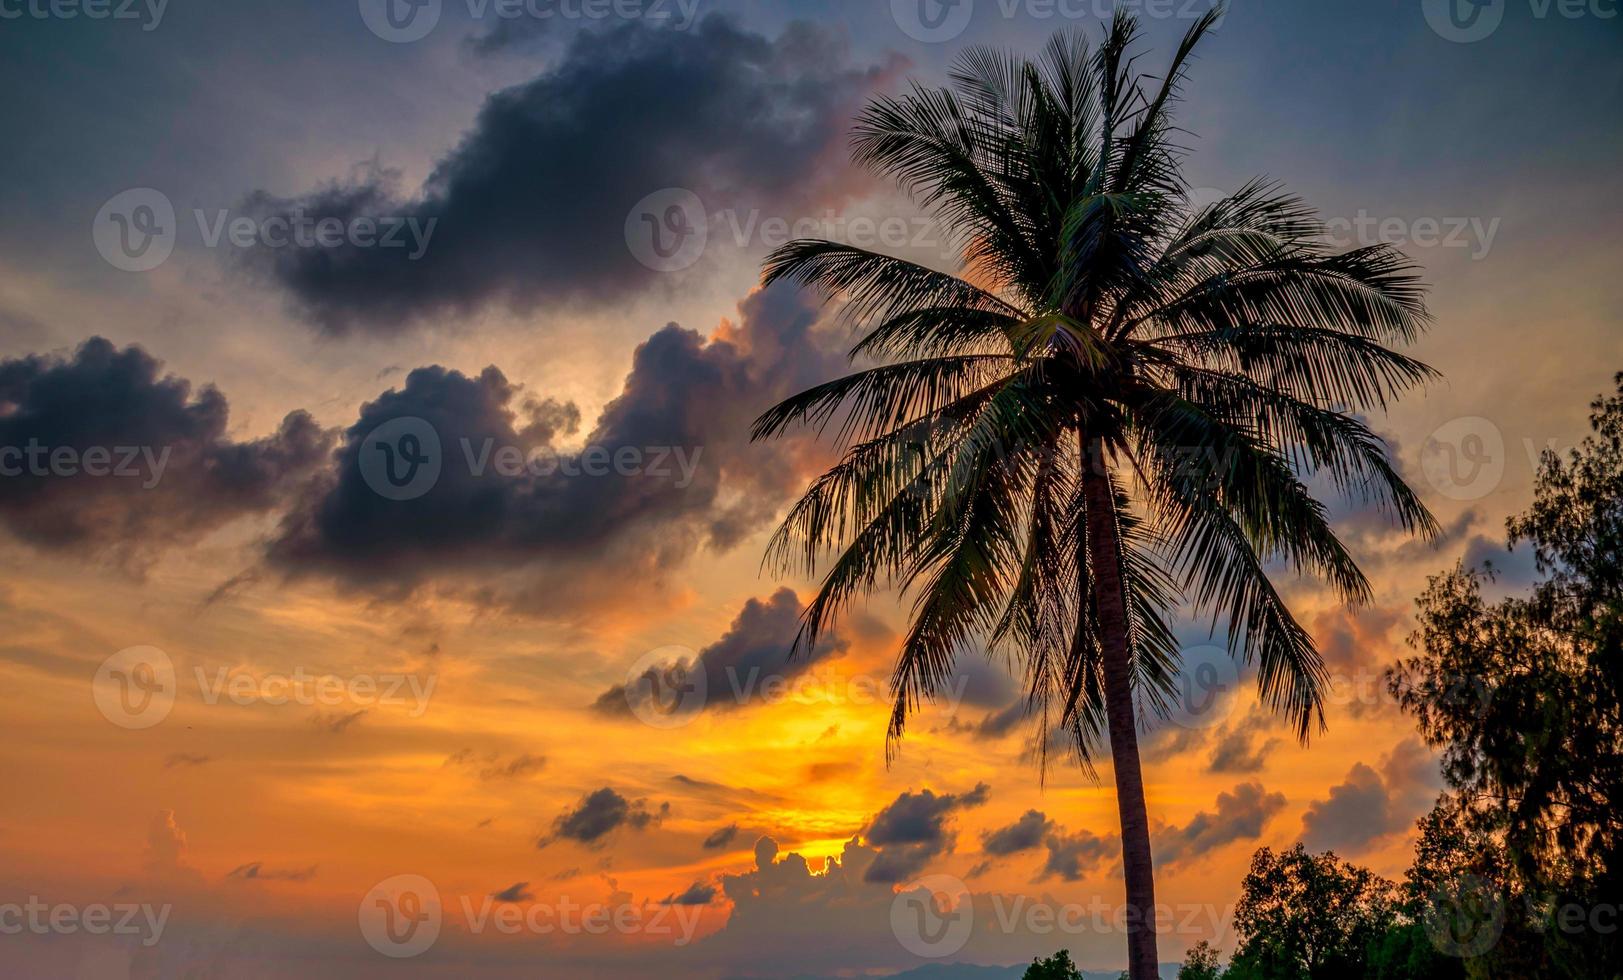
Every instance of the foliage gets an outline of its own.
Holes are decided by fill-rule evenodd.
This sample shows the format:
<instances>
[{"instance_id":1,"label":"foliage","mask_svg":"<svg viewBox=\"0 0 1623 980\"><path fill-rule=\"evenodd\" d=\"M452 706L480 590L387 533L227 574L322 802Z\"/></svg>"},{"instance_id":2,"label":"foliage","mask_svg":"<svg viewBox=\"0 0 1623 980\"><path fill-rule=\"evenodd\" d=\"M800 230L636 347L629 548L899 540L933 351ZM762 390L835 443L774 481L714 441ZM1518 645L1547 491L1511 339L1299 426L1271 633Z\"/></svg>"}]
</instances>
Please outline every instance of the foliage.
<instances>
[{"instance_id":1,"label":"foliage","mask_svg":"<svg viewBox=\"0 0 1623 980\"><path fill-rule=\"evenodd\" d=\"M861 333L851 355L885 362L787 399L757 420L754 436L769 439L800 423L832 431L843 457L792 508L767 553L780 570L810 573L833 551L796 646L804 651L854 597L892 585L914 593L913 615L893 677L892 738L951 675L955 657L977 639L1022 665L1034 718L1044 729L1060 721L1086 761L1103 731L1102 600L1091 594L1107 561L1125 599L1137 695L1156 708L1167 695L1178 652L1164 615L1182 597L1227 622L1234 652L1257 665L1262 697L1304 736L1323 721L1324 662L1268 578L1271 566L1319 574L1346 602L1364 602L1371 590L1306 481L1382 507L1405 529L1433 532L1435 521L1387 460L1382 442L1361 418L1435 373L1390 347L1415 341L1430 322L1412 264L1386 244L1335 254L1323 244L1321 223L1302 201L1260 180L1205 208L1193 205L1170 116L1195 46L1214 21L1209 15L1191 28L1158 84L1134 73L1135 20L1119 14L1096 50L1077 34L1057 34L1037 61L973 46L956 61L950 88L879 99L862 114L854 141L856 158L907 189L964 243L960 275L831 241L795 240L768 257L764 280L804 283L838 299ZM1087 475L1106 476L1120 543L1089 540Z\"/></svg>"},{"instance_id":2,"label":"foliage","mask_svg":"<svg viewBox=\"0 0 1623 980\"><path fill-rule=\"evenodd\" d=\"M1203 941L1188 953L1179 980L1467 980L1534 977L1623 978L1623 944L1618 941L1619 868L1617 804L1623 784L1623 486L1623 374L1617 395L1592 403L1592 435L1564 458L1548 452L1541 462L1530 511L1509 521L1511 541L1532 544L1540 577L1528 594L1489 602L1483 594L1489 573L1459 568L1433 579L1419 600L1420 628L1412 641L1420 652L1390 670L1387 682L1433 746L1441 749L1450 789L1418 823L1414 860L1400 886L1329 854L1310 855L1301 844L1279 855L1266 847L1256 852L1233 918L1239 943L1226 970L1219 970L1216 951Z\"/></svg>"},{"instance_id":3,"label":"foliage","mask_svg":"<svg viewBox=\"0 0 1623 980\"><path fill-rule=\"evenodd\" d=\"M1432 579L1418 601L1417 655L1399 662L1388 674L1388 686L1441 756L1450 790L1420 822L1414 860L1401 886L1390 886L1363 869L1296 848L1277 858L1266 848L1257 853L1235 918L1241 942L1224 978L1360 977L1375 980L1550 977L1595 978L1623 976L1623 945L1617 941L1616 903L1623 894L1616 813L1623 782L1623 379L1618 394L1592 403L1592 435L1565 457L1544 454L1529 511L1508 522L1510 541L1532 546L1539 576L1528 593L1490 601L1483 593L1495 580L1492 570L1457 568Z\"/></svg>"},{"instance_id":4,"label":"foliage","mask_svg":"<svg viewBox=\"0 0 1623 980\"><path fill-rule=\"evenodd\" d=\"M1448 817L1470 841L1468 871L1493 882L1512 909L1503 958L1524 945L1539 951L1529 961L1541 975L1612 976L1623 970L1623 955L1613 933L1559 927L1562 910L1614 907L1623 890L1617 806L1623 795L1623 377L1617 395L1592 403L1592 435L1564 459L1551 451L1543 455L1530 511L1508 522L1511 544L1530 543L1541 578L1528 594L1489 602L1482 592L1494 580L1492 570L1457 568L1432 579L1419 603L1418 653L1389 672L1388 684L1430 744L1442 750L1446 778L1456 793ZM1543 933L1543 941L1514 942L1522 925Z\"/></svg>"},{"instance_id":5,"label":"foliage","mask_svg":"<svg viewBox=\"0 0 1623 980\"><path fill-rule=\"evenodd\" d=\"M1082 980L1083 975L1071 960L1068 950L1061 950L1046 959L1035 959L1022 976L1022 980Z\"/></svg>"},{"instance_id":6,"label":"foliage","mask_svg":"<svg viewBox=\"0 0 1623 980\"><path fill-rule=\"evenodd\" d=\"M1223 972L1219 965L1217 952L1209 942L1202 940L1189 950L1177 976L1177 980L1219 980Z\"/></svg>"},{"instance_id":7,"label":"foliage","mask_svg":"<svg viewBox=\"0 0 1623 980\"><path fill-rule=\"evenodd\" d=\"M950 87L879 98L862 112L853 141L856 159L911 193L963 247L956 274L833 241L794 240L767 258L763 281L801 283L839 301L860 335L850 354L878 364L790 397L757 419L752 436L770 439L799 424L832 434L841 458L794 504L767 551L780 572L822 576L794 647L805 652L855 598L895 586L914 601L893 676L888 748L953 675L957 656L980 645L1021 673L1044 762L1050 729L1061 727L1085 767L1108 731L1120 810L1132 976L1147 980L1155 973L1153 868L1135 728L1137 711L1166 711L1179 664L1168 614L1185 600L1225 624L1231 652L1256 667L1261 697L1305 738L1324 723L1325 663L1269 578L1271 568L1316 575L1348 604L1364 603L1372 591L1308 483L1381 508L1405 530L1434 533L1436 522L1399 475L1364 417L1435 374L1392 348L1414 342L1430 323L1413 264L1388 244L1333 253L1312 210L1274 184L1256 180L1208 207L1193 203L1172 114L1196 47L1222 13L1216 7L1191 26L1159 79L1136 71L1137 20L1119 11L1096 48L1079 33L1057 33L1036 60L971 46L954 63Z\"/></svg>"},{"instance_id":8,"label":"foliage","mask_svg":"<svg viewBox=\"0 0 1623 980\"><path fill-rule=\"evenodd\" d=\"M1340 860L1332 853L1312 855L1299 844L1276 856L1270 848L1261 848L1254 856L1235 911L1234 924L1239 943L1228 976L1235 978L1334 978L1362 976L1370 948L1391 925L1397 913L1395 886L1365 869Z\"/></svg>"}]
</instances>

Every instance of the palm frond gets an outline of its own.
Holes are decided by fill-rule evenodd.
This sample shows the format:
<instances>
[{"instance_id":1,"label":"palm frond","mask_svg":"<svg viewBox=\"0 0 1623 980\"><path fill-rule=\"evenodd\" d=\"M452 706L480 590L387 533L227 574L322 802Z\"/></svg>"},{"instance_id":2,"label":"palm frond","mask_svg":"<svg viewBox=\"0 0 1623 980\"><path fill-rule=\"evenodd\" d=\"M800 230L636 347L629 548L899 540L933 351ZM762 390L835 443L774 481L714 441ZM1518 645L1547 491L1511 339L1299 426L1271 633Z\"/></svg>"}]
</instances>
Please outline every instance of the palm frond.
<instances>
[{"instance_id":1,"label":"palm frond","mask_svg":"<svg viewBox=\"0 0 1623 980\"><path fill-rule=\"evenodd\" d=\"M801 424L834 440L842 456L791 508L766 550L781 569L825 570L795 643L807 650L854 599L884 586L911 597L911 616L891 683L890 751L916 709L940 690L959 655L978 646L1024 674L1024 711L1037 726L1036 757L1045 766L1053 733L1062 733L1088 772L1106 730L1105 666L1127 654L1129 702L1138 718L1164 712L1180 662L1169 616L1188 603L1227 627L1233 654L1257 667L1263 701L1290 716L1302 738L1324 720L1324 662L1268 577L1274 568L1323 579L1348 603L1366 601L1371 589L1309 484L1379 508L1407 532L1435 535L1438 524L1390 461L1366 415L1437 377L1430 367L1392 348L1415 341L1431 324L1417 267L1388 245L1332 252L1315 211L1273 182L1259 179L1205 208L1191 205L1175 113L1197 48L1222 13L1216 9L1190 26L1158 79L1139 71L1137 20L1119 11L1096 44L1076 32L1056 34L1035 59L971 46L951 66L948 86L875 99L856 123L854 159L893 180L964 244L959 272L946 272L831 241L793 241L768 257L763 276L819 289L859 331L850 356L880 363L787 399L758 418L751 435L772 439ZM1126 637L1101 625L1101 561L1113 562L1127 615ZM1108 448L1109 497L1074 452L1082 439ZM1090 540L1083 484L1095 502L1115 504L1111 524L1092 524L1112 545Z\"/></svg>"}]
</instances>

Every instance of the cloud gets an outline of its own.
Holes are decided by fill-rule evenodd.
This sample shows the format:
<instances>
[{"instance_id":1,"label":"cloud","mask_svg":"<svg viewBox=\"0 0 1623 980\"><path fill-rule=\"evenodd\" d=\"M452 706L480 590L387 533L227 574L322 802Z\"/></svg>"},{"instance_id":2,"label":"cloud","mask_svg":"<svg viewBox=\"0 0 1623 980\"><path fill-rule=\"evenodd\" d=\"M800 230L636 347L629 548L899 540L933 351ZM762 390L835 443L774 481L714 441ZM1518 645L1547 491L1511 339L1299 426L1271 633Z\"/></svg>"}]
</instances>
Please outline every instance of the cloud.
<instances>
[{"instance_id":1,"label":"cloud","mask_svg":"<svg viewBox=\"0 0 1623 980\"><path fill-rule=\"evenodd\" d=\"M503 763L481 769L479 774L481 779L488 780L511 779L524 777L541 771L546 766L546 759L542 756L525 753Z\"/></svg>"},{"instance_id":2,"label":"cloud","mask_svg":"<svg viewBox=\"0 0 1623 980\"><path fill-rule=\"evenodd\" d=\"M682 893L669 895L657 904L666 905L701 906L711 904L714 900L718 892L715 886L701 882L694 882Z\"/></svg>"},{"instance_id":3,"label":"cloud","mask_svg":"<svg viewBox=\"0 0 1623 980\"><path fill-rule=\"evenodd\" d=\"M920 958L898 943L896 930L909 920L910 907L929 895L907 893L932 887L928 877L899 893L894 884L869 874L880 855L859 836L847 841L838 855L824 860L821 869L798 853L783 854L771 837L757 841L755 867L747 872L721 875L720 885L733 910L722 929L680 952L670 961L673 970L689 965L696 976L785 976L784 963L791 963L796 976L857 976L884 970L887 974L924 976ZM1034 955L1051 953L1055 942L1051 921L1044 928L1031 916L1009 912L1054 900L1046 896L976 893L961 896L973 904L972 930L965 947L953 956L956 964L1029 962ZM1102 927L1072 933L1067 944L1081 963L1104 964L1119 956L1119 936ZM1102 855L1114 852L1115 840L1107 838L1096 847ZM994 969L947 965L947 972ZM1021 966L999 971L1019 977Z\"/></svg>"},{"instance_id":4,"label":"cloud","mask_svg":"<svg viewBox=\"0 0 1623 980\"><path fill-rule=\"evenodd\" d=\"M1027 704L1025 698L1019 698L999 710L987 714L974 726L973 731L977 736L990 739L1001 737L1010 733L1017 725L1028 717Z\"/></svg>"},{"instance_id":5,"label":"cloud","mask_svg":"<svg viewBox=\"0 0 1623 980\"><path fill-rule=\"evenodd\" d=\"M1042 870L1042 877L1057 877L1067 881L1078 881L1105 860L1120 850L1114 836L1099 837L1085 829L1069 835L1057 830L1044 839L1043 844L1048 853Z\"/></svg>"},{"instance_id":6,"label":"cloud","mask_svg":"<svg viewBox=\"0 0 1623 980\"><path fill-rule=\"evenodd\" d=\"M1349 770L1345 781L1330 788L1328 799L1311 803L1303 816L1302 841L1312 850L1354 851L1394 829L1385 786L1377 772L1364 763L1357 763Z\"/></svg>"},{"instance_id":7,"label":"cloud","mask_svg":"<svg viewBox=\"0 0 1623 980\"><path fill-rule=\"evenodd\" d=\"M1028 811L1012 824L982 834L982 849L987 854L1000 857L1038 848L1055 825L1041 812L1033 809Z\"/></svg>"},{"instance_id":8,"label":"cloud","mask_svg":"<svg viewBox=\"0 0 1623 980\"><path fill-rule=\"evenodd\" d=\"M1155 837L1154 854L1158 864L1171 866L1193 862L1230 843L1261 838L1266 821L1286 807L1286 798L1280 792L1268 793L1259 782L1246 782L1235 786L1232 791L1219 792L1214 812L1199 811L1183 827L1171 826L1162 829Z\"/></svg>"},{"instance_id":9,"label":"cloud","mask_svg":"<svg viewBox=\"0 0 1623 980\"><path fill-rule=\"evenodd\" d=\"M543 848L558 840L574 841L590 848L601 847L609 836L622 827L640 831L661 821L670 809L668 803L661 804L656 810L649 810L646 800L630 801L610 787L604 787L586 795L575 808L566 810L556 818L552 833L538 840L537 847Z\"/></svg>"},{"instance_id":10,"label":"cloud","mask_svg":"<svg viewBox=\"0 0 1623 980\"><path fill-rule=\"evenodd\" d=\"M156 874L176 871L185 868L185 858L188 847L187 834L178 826L174 811L166 809L158 812L149 824L145 854L145 863L148 870Z\"/></svg>"},{"instance_id":11,"label":"cloud","mask_svg":"<svg viewBox=\"0 0 1623 980\"><path fill-rule=\"evenodd\" d=\"M186 766L200 766L212 761L212 756L195 754L180 752L175 752L166 757L163 764L165 769Z\"/></svg>"},{"instance_id":12,"label":"cloud","mask_svg":"<svg viewBox=\"0 0 1623 980\"><path fill-rule=\"evenodd\" d=\"M1533 549L1525 542L1512 549L1503 541L1496 541L1482 535L1473 535L1467 543L1461 562L1468 568L1490 565L1495 577L1491 591L1510 593L1525 592L1538 582L1539 576Z\"/></svg>"},{"instance_id":13,"label":"cloud","mask_svg":"<svg viewBox=\"0 0 1623 980\"><path fill-rule=\"evenodd\" d=\"M459 145L437 162L421 191L403 196L396 175L375 169L355 182L329 185L302 197L282 198L260 191L249 196L243 211L258 218L395 218L433 226L423 249L352 245L262 248L250 252L250 263L282 288L297 312L330 333L361 329L390 334L421 320L454 318L495 302L525 312L543 304L612 304L670 278L639 263L626 243L626 218L637 201L664 188L683 188L697 194L707 209L799 215L839 200L848 123L864 98L899 66L858 67L837 33L798 23L771 40L713 15L688 32L633 23L577 34L559 61L533 80L491 94Z\"/></svg>"},{"instance_id":14,"label":"cloud","mask_svg":"<svg viewBox=\"0 0 1623 980\"><path fill-rule=\"evenodd\" d=\"M515 18L499 18L484 32L468 38L466 43L470 51L482 56L488 56L514 49L533 47L556 36L557 30L552 20L536 17L519 17Z\"/></svg>"},{"instance_id":15,"label":"cloud","mask_svg":"<svg viewBox=\"0 0 1623 980\"><path fill-rule=\"evenodd\" d=\"M268 562L288 574L323 576L347 587L398 598L429 586L528 611L578 610L589 601L623 599L628 578L640 579L649 590L699 549L728 550L772 518L801 481L805 441L749 444L749 422L777 400L837 374L844 360L815 328L819 312L811 298L786 285L757 291L740 303L738 323L724 322L710 340L672 324L637 347L622 392L606 405L578 451L556 445L574 424L573 407L523 391L493 366L473 377L440 366L417 368L397 387L364 405L336 453L334 469L293 503L268 551ZM359 461L368 434L399 419L416 419L430 426L440 446L438 477L415 499L388 499L371 488ZM497 469L486 448L510 447L524 457L518 465Z\"/></svg>"},{"instance_id":16,"label":"cloud","mask_svg":"<svg viewBox=\"0 0 1623 980\"><path fill-rule=\"evenodd\" d=\"M494 752L479 754L470 749L463 749L447 758L444 765L474 768L479 779L486 781L496 781L523 778L542 771L548 763L544 756L527 753L522 753L507 759Z\"/></svg>"},{"instance_id":17,"label":"cloud","mask_svg":"<svg viewBox=\"0 0 1623 980\"><path fill-rule=\"evenodd\" d=\"M846 842L840 855L826 860L820 874L798 852L780 856L778 844L770 837L756 841L754 870L720 876L720 887L733 909L723 929L694 948L712 974L752 976L781 971L783 962L795 962L798 972L876 962L895 961L897 945L888 923L893 890L886 884L873 882L867 874L878 853L855 838ZM840 943L830 944L829 936L840 936Z\"/></svg>"},{"instance_id":18,"label":"cloud","mask_svg":"<svg viewBox=\"0 0 1623 980\"><path fill-rule=\"evenodd\" d=\"M1375 605L1357 610L1339 607L1318 612L1307 624L1330 672L1330 685L1325 698L1332 710L1344 710L1356 718L1397 712L1386 692L1382 673L1401 648L1401 634L1410 620L1399 608Z\"/></svg>"},{"instance_id":19,"label":"cloud","mask_svg":"<svg viewBox=\"0 0 1623 980\"><path fill-rule=\"evenodd\" d=\"M1282 739L1266 735L1270 726L1269 716L1260 711L1254 711L1237 722L1225 725L1219 730L1209 758L1208 771L1215 774L1254 774L1262 769L1270 752L1284 743Z\"/></svg>"},{"instance_id":20,"label":"cloud","mask_svg":"<svg viewBox=\"0 0 1623 980\"><path fill-rule=\"evenodd\" d=\"M240 865L226 874L226 879L249 880L273 880L301 882L310 880L316 875L316 866L303 869L277 870L264 868L262 863L257 861Z\"/></svg>"},{"instance_id":21,"label":"cloud","mask_svg":"<svg viewBox=\"0 0 1623 980\"><path fill-rule=\"evenodd\" d=\"M836 779L849 779L854 772L860 771L860 766L854 766L851 762L842 760L810 763L805 769L805 780L809 783L821 783Z\"/></svg>"},{"instance_id":22,"label":"cloud","mask_svg":"<svg viewBox=\"0 0 1623 980\"><path fill-rule=\"evenodd\" d=\"M1403 625L1406 619L1400 610L1379 606L1370 606L1355 611L1344 608L1338 608L1321 613L1313 618L1312 632L1330 670L1349 674L1361 671L1370 671L1385 663L1395 645L1389 641L1391 633Z\"/></svg>"},{"instance_id":23,"label":"cloud","mask_svg":"<svg viewBox=\"0 0 1623 980\"><path fill-rule=\"evenodd\" d=\"M711 832L702 843L702 847L707 850L717 850L725 848L736 838L739 832L739 825L734 823Z\"/></svg>"},{"instance_id":24,"label":"cloud","mask_svg":"<svg viewBox=\"0 0 1623 980\"><path fill-rule=\"evenodd\" d=\"M517 903L531 900L535 897L528 889L528 881L520 881L504 889L492 893L492 897L497 901L508 903Z\"/></svg>"},{"instance_id":25,"label":"cloud","mask_svg":"<svg viewBox=\"0 0 1623 980\"><path fill-rule=\"evenodd\" d=\"M843 653L849 644L835 635L825 635L811 652L789 659L790 648L800 625L801 603L794 591L784 586L767 599L749 598L721 638L699 651L692 662L654 665L635 685L615 684L603 692L593 704L598 712L623 716L660 696L661 684L653 682L655 675L664 676L675 670L686 676L702 670L705 680L705 707L720 710L741 707L760 700L825 659Z\"/></svg>"},{"instance_id":26,"label":"cloud","mask_svg":"<svg viewBox=\"0 0 1623 980\"><path fill-rule=\"evenodd\" d=\"M162 364L137 346L119 349L103 338L93 336L68 357L36 355L0 361L0 524L17 538L38 549L107 559L138 570L166 546L191 542L237 518L274 509L291 489L310 477L327 461L333 439L304 412L290 413L272 436L240 443L226 436L229 412L226 397L210 385L194 391L190 381L162 373Z\"/></svg>"},{"instance_id":27,"label":"cloud","mask_svg":"<svg viewBox=\"0 0 1623 980\"><path fill-rule=\"evenodd\" d=\"M683 792L694 798L731 806L754 807L763 805L782 806L788 802L788 798L778 794L727 785L708 780L699 779L679 773L671 776L669 781L680 787Z\"/></svg>"},{"instance_id":28,"label":"cloud","mask_svg":"<svg viewBox=\"0 0 1623 980\"><path fill-rule=\"evenodd\" d=\"M360 709L347 713L316 711L309 718L310 723L319 730L331 734L341 734L355 724L368 713L370 709Z\"/></svg>"},{"instance_id":29,"label":"cloud","mask_svg":"<svg viewBox=\"0 0 1623 980\"><path fill-rule=\"evenodd\" d=\"M1394 747L1381 763L1382 773L1362 762L1353 765L1342 782L1330 788L1327 798L1311 803L1303 815L1302 840L1312 851L1331 850L1344 854L1358 853L1387 836L1410 828L1415 820L1430 807L1443 783L1434 755L1416 738L1411 737Z\"/></svg>"},{"instance_id":30,"label":"cloud","mask_svg":"<svg viewBox=\"0 0 1623 980\"><path fill-rule=\"evenodd\" d=\"M1008 666L1000 660L982 655L958 657L951 677L947 680L946 689L955 693L960 704L989 708L1000 708L1014 698L1017 706L1024 704Z\"/></svg>"},{"instance_id":31,"label":"cloud","mask_svg":"<svg viewBox=\"0 0 1623 980\"><path fill-rule=\"evenodd\" d=\"M1444 787L1445 781L1436 755L1417 736L1411 735L1395 746L1383 760L1386 784L1396 809L1413 820L1429 810Z\"/></svg>"},{"instance_id":32,"label":"cloud","mask_svg":"<svg viewBox=\"0 0 1623 980\"><path fill-rule=\"evenodd\" d=\"M938 795L926 788L916 792L903 792L890 804L876 814L862 833L864 843L879 850L877 856L865 872L864 880L872 882L901 882L917 875L931 859L952 850L957 835L946 826L947 818L956 811L981 805L988 799L990 786L981 783L968 793Z\"/></svg>"},{"instance_id":33,"label":"cloud","mask_svg":"<svg viewBox=\"0 0 1623 980\"><path fill-rule=\"evenodd\" d=\"M1330 520L1350 552L1366 570L1391 574L1406 567L1429 566L1437 561L1439 549L1468 535L1483 515L1476 508L1466 508L1451 516L1439 515L1440 532L1435 541L1411 534L1393 521L1387 508L1376 498L1365 499L1355 492L1350 497L1337 490L1327 475L1319 472L1308 481L1316 497L1327 502ZM1378 420L1358 415L1359 420L1374 427L1377 435L1385 445L1385 457L1411 487L1426 489L1430 480L1417 464L1422 454L1418 448L1407 446L1390 431L1382 431Z\"/></svg>"},{"instance_id":34,"label":"cloud","mask_svg":"<svg viewBox=\"0 0 1623 980\"><path fill-rule=\"evenodd\" d=\"M1049 724L1045 730L1039 725L1043 715L1033 710L1026 696L1017 696L1014 700L972 722L960 721L956 712L947 721L944 727L946 731L990 742L1000 741L1019 730L1023 730L1019 752L1020 758L1034 763L1046 759L1049 763L1064 759L1078 761L1073 740L1066 730L1054 723L1056 715L1048 715Z\"/></svg>"}]
</instances>

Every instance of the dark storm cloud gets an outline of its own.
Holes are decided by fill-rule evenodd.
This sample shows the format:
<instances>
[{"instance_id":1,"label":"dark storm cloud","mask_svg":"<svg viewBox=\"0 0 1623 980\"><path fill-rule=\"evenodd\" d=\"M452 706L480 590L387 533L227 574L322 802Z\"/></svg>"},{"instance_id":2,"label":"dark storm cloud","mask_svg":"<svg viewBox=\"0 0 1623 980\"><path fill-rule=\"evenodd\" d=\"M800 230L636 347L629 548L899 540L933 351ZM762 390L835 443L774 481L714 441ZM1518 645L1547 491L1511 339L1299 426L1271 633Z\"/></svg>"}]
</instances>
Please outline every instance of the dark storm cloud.
<instances>
[{"instance_id":1,"label":"dark storm cloud","mask_svg":"<svg viewBox=\"0 0 1623 980\"><path fill-rule=\"evenodd\" d=\"M328 459L333 439L304 412L289 413L273 436L240 443L226 436L229 412L226 397L210 385L194 391L189 381L161 373L161 363L138 347L118 348L100 337L85 342L69 357L34 355L0 362L0 524L21 540L40 549L106 557L139 566L165 545L194 540L236 518L270 510Z\"/></svg>"},{"instance_id":2,"label":"dark storm cloud","mask_svg":"<svg viewBox=\"0 0 1623 980\"><path fill-rule=\"evenodd\" d=\"M705 708L719 710L740 707L774 696L773 692L825 659L843 653L848 643L832 634L825 634L814 649L790 660L789 653L800 624L801 603L793 590L784 586L767 599L748 599L725 633L716 642L700 650L693 663L682 663L679 669L685 674L701 669L705 678ZM657 684L640 682L629 688L624 684L615 684L599 696L593 706L603 713L626 716L634 703L640 706L657 698L660 688ZM668 670L677 665L658 665L649 671Z\"/></svg>"},{"instance_id":3,"label":"dark storm cloud","mask_svg":"<svg viewBox=\"0 0 1623 980\"><path fill-rule=\"evenodd\" d=\"M436 165L419 194L402 196L385 173L290 200L256 192L244 208L259 218L403 219L434 230L418 258L411 249L355 246L262 248L250 254L304 316L333 333L355 328L391 332L421 318L466 313L495 300L524 311L540 303L618 301L661 277L635 259L625 240L626 215L644 196L673 186L695 192L709 210L771 207L774 214L802 215L816 202L827 202L834 160L843 160L845 133L856 106L893 69L853 67L844 43L833 32L799 23L772 40L713 15L689 32L635 23L577 34L557 65L529 82L490 95L462 142Z\"/></svg>"},{"instance_id":4,"label":"dark storm cloud","mask_svg":"<svg viewBox=\"0 0 1623 980\"><path fill-rule=\"evenodd\" d=\"M533 577L487 599L529 608L579 606L593 587L618 594L628 579L640 576L651 585L701 547L725 550L764 524L797 486L796 441L749 444L749 421L780 398L836 374L843 360L815 327L817 312L809 298L786 286L755 292L739 305L740 316L710 339L670 324L638 347L620 395L606 405L579 450L559 451L554 444L579 418L573 406L527 395L493 366L474 377L440 367L418 368L397 388L364 405L336 453L336 468L292 508L269 552L270 563L292 574L316 574L380 594L404 594L431 581L454 587L466 576L527 569ZM390 500L375 491L359 463L367 435L399 419L419 419L431 427L440 445L440 472L430 489L414 499ZM497 468L501 446L523 455L516 466ZM628 467L615 462L623 451L636 454Z\"/></svg>"},{"instance_id":5,"label":"dark storm cloud","mask_svg":"<svg viewBox=\"0 0 1623 980\"><path fill-rule=\"evenodd\" d=\"M1268 793L1259 782L1237 784L1231 792L1219 792L1214 812L1200 811L1183 827L1167 827L1156 835L1154 854L1158 862L1169 866L1194 861L1225 845L1238 841L1259 839L1267 820L1284 808L1287 799L1280 793Z\"/></svg>"},{"instance_id":6,"label":"dark storm cloud","mask_svg":"<svg viewBox=\"0 0 1623 980\"><path fill-rule=\"evenodd\" d=\"M864 880L879 883L901 882L915 876L924 869L932 858L951 851L955 843L956 834L947 827L947 820L956 811L985 804L991 788L983 782L966 794L939 794L925 788L917 793L903 792L888 806L876 814L862 835L866 844L878 850L878 854L865 873Z\"/></svg>"},{"instance_id":7,"label":"dark storm cloud","mask_svg":"<svg viewBox=\"0 0 1623 980\"><path fill-rule=\"evenodd\" d=\"M669 811L669 803L662 804L655 810L649 809L646 799L631 801L610 787L604 787L585 796L576 807L566 810L557 817L551 834L538 840L537 847L543 848L558 840L573 841L589 847L601 847L609 836L622 827L634 830L642 830L659 822Z\"/></svg>"},{"instance_id":8,"label":"dark storm cloud","mask_svg":"<svg viewBox=\"0 0 1623 980\"><path fill-rule=\"evenodd\" d=\"M1010 825L987 832L982 835L982 849L987 854L995 856L1005 856L1023 851L1037 849L1054 826L1041 811L1029 810L1016 821Z\"/></svg>"}]
</instances>

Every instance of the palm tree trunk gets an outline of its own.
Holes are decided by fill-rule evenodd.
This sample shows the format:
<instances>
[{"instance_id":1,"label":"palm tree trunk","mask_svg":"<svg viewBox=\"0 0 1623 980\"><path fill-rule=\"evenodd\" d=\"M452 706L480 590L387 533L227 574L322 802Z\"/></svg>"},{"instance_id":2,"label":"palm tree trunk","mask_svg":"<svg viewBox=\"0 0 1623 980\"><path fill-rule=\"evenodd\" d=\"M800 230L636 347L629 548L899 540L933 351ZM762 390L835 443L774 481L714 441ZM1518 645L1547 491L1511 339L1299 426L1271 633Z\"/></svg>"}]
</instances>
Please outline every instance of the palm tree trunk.
<instances>
[{"instance_id":1,"label":"palm tree trunk","mask_svg":"<svg viewBox=\"0 0 1623 980\"><path fill-rule=\"evenodd\" d=\"M1159 970L1156 938L1154 884L1148 819L1135 726L1128 619L1119 559L1120 541L1113 489L1100 440L1087 440L1082 463L1084 500L1094 593L1099 623L1108 732L1119 808L1126 898L1129 980L1156 980Z\"/></svg>"}]
</instances>

